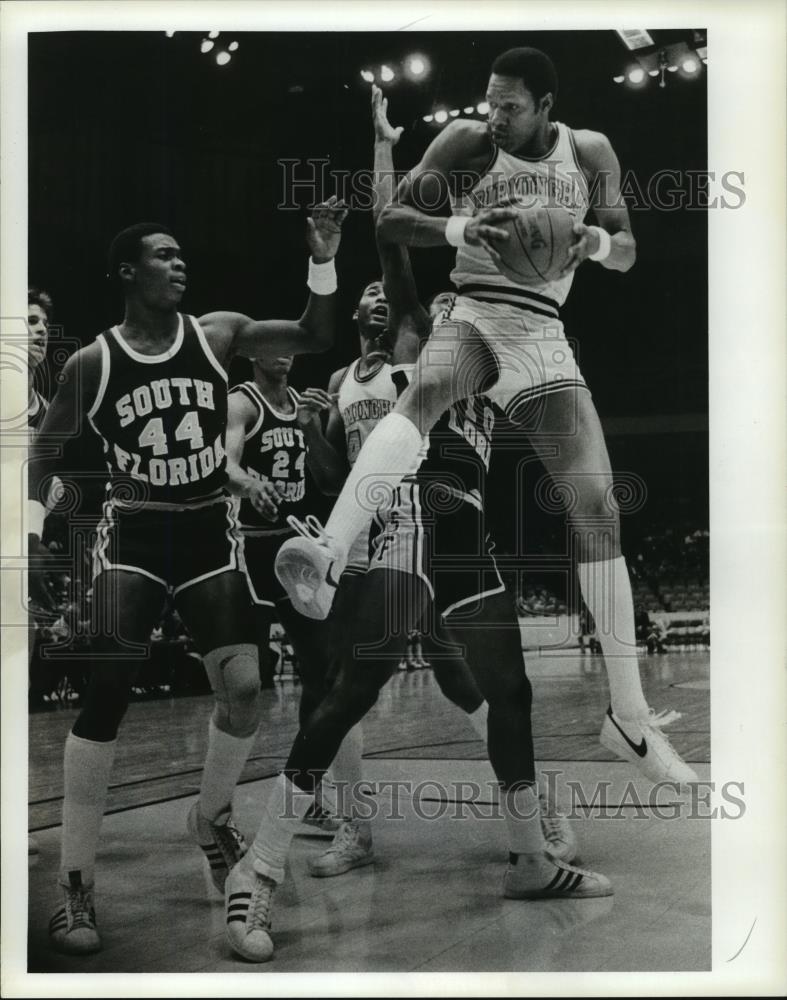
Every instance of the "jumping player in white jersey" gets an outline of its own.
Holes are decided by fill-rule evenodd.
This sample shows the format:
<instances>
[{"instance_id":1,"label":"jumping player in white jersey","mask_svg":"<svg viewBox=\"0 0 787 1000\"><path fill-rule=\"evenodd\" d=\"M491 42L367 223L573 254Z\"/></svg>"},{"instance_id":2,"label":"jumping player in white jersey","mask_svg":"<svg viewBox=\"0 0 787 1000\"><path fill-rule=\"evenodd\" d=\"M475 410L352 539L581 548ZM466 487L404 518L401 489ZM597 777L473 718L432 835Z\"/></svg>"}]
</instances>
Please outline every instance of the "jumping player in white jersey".
<instances>
[{"instance_id":1,"label":"jumping player in white jersey","mask_svg":"<svg viewBox=\"0 0 787 1000\"><path fill-rule=\"evenodd\" d=\"M157 223L140 223L119 233L110 247L109 274L123 286L125 319L67 360L60 387L49 408L34 445L29 477L31 546L40 541L46 510L43 503L53 466L51 446L77 434L87 419L103 440L109 476L106 502L95 548L92 614L93 648L102 658L94 663L83 707L66 742L60 882L63 901L49 924L53 946L70 953L92 952L101 947L94 910L95 858L119 726L127 708L130 688L169 590L199 649L216 698L199 798L189 814L188 829L208 858L215 884L220 888L245 846L231 819L231 797L253 742L260 719L259 672L246 581L242 573L242 542L226 488L227 366L234 355L255 357L263 350L294 353L321 351L332 345L336 280L334 262L346 209L333 199L316 209L308 224L310 297L303 315L298 320L255 320L234 312L212 312L198 320L177 311L186 287L186 264L172 232Z\"/></svg>"},{"instance_id":2,"label":"jumping player in white jersey","mask_svg":"<svg viewBox=\"0 0 787 1000\"><path fill-rule=\"evenodd\" d=\"M458 659L450 644L457 638L489 703L488 744L491 762L501 786L501 802L509 838L509 866L504 879L504 895L519 899L583 899L613 894L606 877L564 863L548 851L544 830L565 831L565 821L543 817L536 788L530 720L531 688L524 669L519 628L512 601L499 576L483 524L483 491L490 458L494 413L490 400L476 396L451 407L439 420L422 452L418 469L383 505L375 518L380 530L372 539L370 564L347 622L339 673L334 685L297 736L286 765L266 803L262 822L249 852L230 874L226 888L227 933L232 949L253 962L271 959L270 914L275 885L282 882L288 847L298 821L347 732L367 713L394 669L406 631L436 612L452 631L442 633L443 655ZM406 249L381 243L379 248L389 300L395 369L406 380L431 321L418 299ZM315 875L337 874L371 861L368 823L356 818L337 834L335 846L309 867ZM390 127L379 89L372 88L375 123L375 176L392 176L391 150L401 132ZM576 852L570 833L559 849Z\"/></svg>"},{"instance_id":3,"label":"jumping player in white jersey","mask_svg":"<svg viewBox=\"0 0 787 1000\"><path fill-rule=\"evenodd\" d=\"M676 713L655 714L645 700L639 676L630 581L620 546L619 515L613 495L613 479L601 424L560 322L558 309L568 294L574 270L589 258L612 270L626 271L634 264L636 248L620 186L620 167L608 139L597 131L573 130L549 117L558 89L552 61L539 50L525 48L506 51L494 61L487 91L489 122L455 121L440 132L382 213L377 226L383 240L411 246L457 246L457 260L452 276L458 291L455 306L434 329L407 390L367 442L322 533L291 541L279 554L276 569L292 594L299 587L307 613L324 616L333 596L326 576L336 579L353 539L371 516L370 505L363 500L373 482L393 484L412 468L423 437L447 405L485 390L521 428L542 461L559 494L567 498L582 595L595 620L609 678L611 703L601 728L601 743L624 759L634 762L652 781L696 782L696 774L677 754L660 730ZM513 218L520 203L563 206L575 219L574 238L563 273L554 281L526 286L513 283L497 270L495 245L509 236L495 224ZM450 197L454 213L447 219L424 213L419 206L438 204ZM586 226L583 219L591 207L599 225Z\"/></svg>"}]
</instances>

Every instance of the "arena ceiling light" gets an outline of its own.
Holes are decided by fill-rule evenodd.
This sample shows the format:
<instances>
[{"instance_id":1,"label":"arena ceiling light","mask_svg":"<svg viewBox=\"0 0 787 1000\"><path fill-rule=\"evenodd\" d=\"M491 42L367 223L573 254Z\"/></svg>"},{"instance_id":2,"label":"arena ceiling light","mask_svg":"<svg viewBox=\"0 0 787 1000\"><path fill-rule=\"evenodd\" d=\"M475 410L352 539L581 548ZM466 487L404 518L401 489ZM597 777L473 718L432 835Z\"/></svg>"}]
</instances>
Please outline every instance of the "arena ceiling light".
<instances>
[{"instance_id":1,"label":"arena ceiling light","mask_svg":"<svg viewBox=\"0 0 787 1000\"><path fill-rule=\"evenodd\" d=\"M200 49L201 53L206 54L210 52L214 47L214 42L204 37L201 42Z\"/></svg>"},{"instance_id":2,"label":"arena ceiling light","mask_svg":"<svg viewBox=\"0 0 787 1000\"><path fill-rule=\"evenodd\" d=\"M484 116L489 113L489 104L484 101L477 104L476 110L478 114Z\"/></svg>"},{"instance_id":3,"label":"arena ceiling light","mask_svg":"<svg viewBox=\"0 0 787 1000\"><path fill-rule=\"evenodd\" d=\"M382 65L380 71L381 80L384 82L392 82L395 78L395 73L390 67L386 65Z\"/></svg>"},{"instance_id":4,"label":"arena ceiling light","mask_svg":"<svg viewBox=\"0 0 787 1000\"><path fill-rule=\"evenodd\" d=\"M166 37L170 38L174 37L175 31L165 31L165 33Z\"/></svg>"},{"instance_id":5,"label":"arena ceiling light","mask_svg":"<svg viewBox=\"0 0 787 1000\"><path fill-rule=\"evenodd\" d=\"M474 114L476 110L474 106L468 106L463 109L465 115L470 115Z\"/></svg>"},{"instance_id":6,"label":"arena ceiling light","mask_svg":"<svg viewBox=\"0 0 787 1000\"><path fill-rule=\"evenodd\" d=\"M238 41L232 41L228 46L228 51L233 52L237 51L239 47Z\"/></svg>"},{"instance_id":7,"label":"arena ceiling light","mask_svg":"<svg viewBox=\"0 0 787 1000\"><path fill-rule=\"evenodd\" d=\"M361 70L360 74L363 80L368 83L374 83L375 78L373 72L369 70Z\"/></svg>"},{"instance_id":8,"label":"arena ceiling light","mask_svg":"<svg viewBox=\"0 0 787 1000\"><path fill-rule=\"evenodd\" d=\"M411 54L405 61L405 73L411 79L420 79L427 75L430 67L428 59L421 54Z\"/></svg>"},{"instance_id":9,"label":"arena ceiling light","mask_svg":"<svg viewBox=\"0 0 787 1000\"><path fill-rule=\"evenodd\" d=\"M646 75L645 70L639 66L631 68L627 73L627 78L630 83L636 85L640 85L645 81Z\"/></svg>"},{"instance_id":10,"label":"arena ceiling light","mask_svg":"<svg viewBox=\"0 0 787 1000\"><path fill-rule=\"evenodd\" d=\"M444 109L440 109L434 113L434 121L440 124L445 123L448 119L448 112Z\"/></svg>"},{"instance_id":11,"label":"arena ceiling light","mask_svg":"<svg viewBox=\"0 0 787 1000\"><path fill-rule=\"evenodd\" d=\"M434 115L429 115L423 116L423 121L427 123L432 123L434 120Z\"/></svg>"},{"instance_id":12,"label":"arena ceiling light","mask_svg":"<svg viewBox=\"0 0 787 1000\"><path fill-rule=\"evenodd\" d=\"M227 65L231 60L231 56L229 52L225 51L220 51L216 54L215 58L217 65L222 66Z\"/></svg>"},{"instance_id":13,"label":"arena ceiling light","mask_svg":"<svg viewBox=\"0 0 787 1000\"><path fill-rule=\"evenodd\" d=\"M682 61L680 68L687 74L693 74L697 73L700 67L699 60L693 56L689 56Z\"/></svg>"},{"instance_id":14,"label":"arena ceiling light","mask_svg":"<svg viewBox=\"0 0 787 1000\"><path fill-rule=\"evenodd\" d=\"M220 32L218 30L214 30L209 32L207 37L210 39L215 39L219 37Z\"/></svg>"}]
</instances>

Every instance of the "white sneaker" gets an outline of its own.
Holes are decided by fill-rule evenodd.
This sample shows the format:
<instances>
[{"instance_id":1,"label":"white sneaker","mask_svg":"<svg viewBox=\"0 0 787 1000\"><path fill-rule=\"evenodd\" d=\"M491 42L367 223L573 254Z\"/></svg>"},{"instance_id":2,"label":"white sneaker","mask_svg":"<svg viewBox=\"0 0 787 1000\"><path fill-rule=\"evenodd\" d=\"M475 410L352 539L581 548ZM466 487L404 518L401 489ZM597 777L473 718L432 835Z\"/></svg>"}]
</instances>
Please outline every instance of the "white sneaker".
<instances>
[{"instance_id":1,"label":"white sneaker","mask_svg":"<svg viewBox=\"0 0 787 1000\"><path fill-rule=\"evenodd\" d=\"M599 739L602 746L618 755L622 759L632 762L654 783L666 781L678 783L682 785L699 781L696 772L684 762L660 730L681 717L680 713L665 711L657 715L652 708L645 719L624 720L615 715L610 707L606 714Z\"/></svg>"},{"instance_id":2,"label":"white sneaker","mask_svg":"<svg viewBox=\"0 0 787 1000\"><path fill-rule=\"evenodd\" d=\"M313 877L330 877L342 874L354 868L366 866L375 862L370 828L368 822L353 821L344 823L335 837L330 847L322 854L307 861L308 870Z\"/></svg>"},{"instance_id":3,"label":"white sneaker","mask_svg":"<svg viewBox=\"0 0 787 1000\"><path fill-rule=\"evenodd\" d=\"M247 846L243 837L234 824L229 805L213 822L203 817L199 810L199 800L192 805L187 818L187 827L192 838L203 851L208 863L213 883L220 892L224 892L225 884L229 872L246 853Z\"/></svg>"},{"instance_id":4,"label":"white sneaker","mask_svg":"<svg viewBox=\"0 0 787 1000\"><path fill-rule=\"evenodd\" d=\"M539 802L541 826L546 846L546 851L552 858L568 864L577 859L578 851L577 841L570 823L568 819L558 812L556 805L549 797L546 791L539 793Z\"/></svg>"},{"instance_id":5,"label":"white sneaker","mask_svg":"<svg viewBox=\"0 0 787 1000\"><path fill-rule=\"evenodd\" d=\"M68 873L69 884L61 884L64 896L64 905L57 909L50 920L49 927L50 939L54 947L63 952L71 954L87 954L101 950L101 940L97 931L92 885L83 885L80 871L72 871Z\"/></svg>"},{"instance_id":6,"label":"white sneaker","mask_svg":"<svg viewBox=\"0 0 787 1000\"><path fill-rule=\"evenodd\" d=\"M308 618L322 620L326 618L331 608L338 584L346 563L346 554L341 554L316 517L309 515L301 522L291 514L286 521L298 532L298 536L284 541L277 554L274 567L277 578L286 591L296 611Z\"/></svg>"},{"instance_id":7,"label":"white sneaker","mask_svg":"<svg viewBox=\"0 0 787 1000\"><path fill-rule=\"evenodd\" d=\"M548 855L519 855L510 853L509 864L504 877L503 894L506 899L546 899L550 898L573 899L593 898L613 895L613 890L610 881L599 873L575 867L553 859Z\"/></svg>"},{"instance_id":8,"label":"white sneaker","mask_svg":"<svg viewBox=\"0 0 787 1000\"><path fill-rule=\"evenodd\" d=\"M274 881L258 873L247 860L234 867L227 878L225 888L225 911L227 939L234 952L251 962L265 962L272 959L274 948L270 934L272 899L276 886Z\"/></svg>"}]
</instances>

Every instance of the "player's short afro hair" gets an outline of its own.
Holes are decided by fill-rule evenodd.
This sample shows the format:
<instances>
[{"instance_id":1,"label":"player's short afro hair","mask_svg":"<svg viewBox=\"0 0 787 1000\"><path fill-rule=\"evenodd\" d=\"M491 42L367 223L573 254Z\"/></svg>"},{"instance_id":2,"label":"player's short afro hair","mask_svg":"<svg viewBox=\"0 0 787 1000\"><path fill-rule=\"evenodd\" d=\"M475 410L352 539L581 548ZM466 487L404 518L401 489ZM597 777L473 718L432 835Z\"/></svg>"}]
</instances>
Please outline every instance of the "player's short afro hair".
<instances>
[{"instance_id":1,"label":"player's short afro hair","mask_svg":"<svg viewBox=\"0 0 787 1000\"><path fill-rule=\"evenodd\" d=\"M108 255L108 276L111 280L117 278L120 264L126 262L134 262L138 260L141 251L142 239L147 236L157 234L164 234L174 238L174 235L169 227L155 222L139 222L124 229L115 236L110 245Z\"/></svg>"},{"instance_id":2,"label":"player's short afro hair","mask_svg":"<svg viewBox=\"0 0 787 1000\"><path fill-rule=\"evenodd\" d=\"M550 93L556 98L558 85L557 72L551 59L543 51L530 47L519 47L508 50L497 57L493 63L491 70L493 74L517 78L521 80L525 88L530 91L536 101L540 100L545 94Z\"/></svg>"}]
</instances>

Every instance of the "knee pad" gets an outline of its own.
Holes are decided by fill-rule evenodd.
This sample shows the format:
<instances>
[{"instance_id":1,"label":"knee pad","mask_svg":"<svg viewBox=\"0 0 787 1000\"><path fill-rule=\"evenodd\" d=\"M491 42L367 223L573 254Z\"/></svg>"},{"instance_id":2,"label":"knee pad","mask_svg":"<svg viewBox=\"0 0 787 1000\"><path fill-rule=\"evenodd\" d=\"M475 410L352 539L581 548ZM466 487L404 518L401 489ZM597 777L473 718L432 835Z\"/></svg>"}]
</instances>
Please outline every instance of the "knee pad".
<instances>
[{"instance_id":1,"label":"knee pad","mask_svg":"<svg viewBox=\"0 0 787 1000\"><path fill-rule=\"evenodd\" d=\"M203 660L216 700L216 709L214 713L214 722L219 729L230 735L240 738L248 737L255 733L260 721L261 705L258 650L253 644L238 644L217 648L205 654Z\"/></svg>"}]
</instances>

